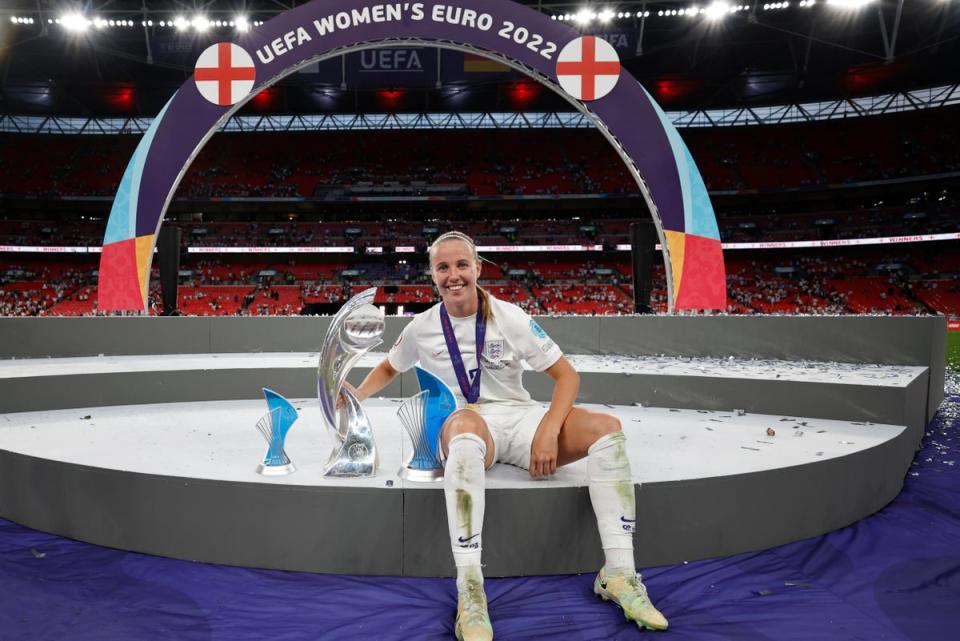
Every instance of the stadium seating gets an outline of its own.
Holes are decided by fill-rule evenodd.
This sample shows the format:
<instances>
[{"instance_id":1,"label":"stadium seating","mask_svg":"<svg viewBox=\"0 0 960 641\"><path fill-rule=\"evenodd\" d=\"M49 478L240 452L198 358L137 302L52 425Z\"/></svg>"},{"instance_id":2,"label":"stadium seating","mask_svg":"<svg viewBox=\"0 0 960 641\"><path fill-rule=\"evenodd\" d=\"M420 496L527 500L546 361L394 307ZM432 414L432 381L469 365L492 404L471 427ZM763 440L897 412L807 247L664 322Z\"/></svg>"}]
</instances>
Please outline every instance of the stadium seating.
<instances>
[{"instance_id":1,"label":"stadium seating","mask_svg":"<svg viewBox=\"0 0 960 641\"><path fill-rule=\"evenodd\" d=\"M567 130L559 137L554 130L443 131L424 136L417 131L252 133L217 135L205 146L182 181L177 195L182 198L263 197L277 198L322 196L338 189L341 195L422 195L440 186L449 193L471 193L478 196L580 194L636 192L637 188L620 159L603 137L593 130ZM715 191L777 191L936 174L960 170L960 138L954 126L954 109L939 109L912 114L777 126L774 136L770 127L689 129L682 132L709 188ZM60 136L0 135L0 193L50 197L112 196L138 139L134 136ZM290 149L310 149L310 153L290 153Z\"/></svg>"},{"instance_id":2,"label":"stadium seating","mask_svg":"<svg viewBox=\"0 0 960 641\"><path fill-rule=\"evenodd\" d=\"M947 243L898 246L895 253L886 247L738 252L727 254L728 313L838 314L853 313L908 314L940 313L960 318L960 254ZM380 305L403 305L408 310L421 308L437 300L422 253L399 266L396 262L326 262L306 256L284 262L205 257L187 260L182 267L179 306L181 313L196 315L225 315L300 314L307 305L337 306L369 286L380 286L375 302ZM629 254L603 255L580 252L554 258L539 254L507 254L498 265L485 264L481 284L497 297L517 303L532 313L559 314L631 314L633 307ZM44 259L0 262L0 313L7 315L74 315L94 313L96 256L69 258L54 255ZM655 312L666 310L666 287L662 263L654 266L651 305ZM154 272L151 311L156 314L158 303L157 276Z\"/></svg>"},{"instance_id":3,"label":"stadium seating","mask_svg":"<svg viewBox=\"0 0 960 641\"><path fill-rule=\"evenodd\" d=\"M235 197L269 199L273 204L310 197L344 203L370 196L505 196L604 195L523 210L485 208L483 216L443 209L439 215L411 208L411 215L399 214L397 206L322 216L323 223L273 209L265 216L227 207L225 214L179 216L184 248L249 247L343 247L353 251L335 254L270 252L186 254L181 270L180 311L189 314L296 314L311 306L335 306L369 285L381 286L376 303L417 308L436 300L422 252L438 230L458 229L472 236L480 246L497 246L484 265L482 283L494 294L536 313L619 314L633 310L629 254L612 249L629 242L632 200L619 197L638 190L622 162L603 137L590 130L445 130L439 131L305 132L218 135L204 148L181 183L176 197L203 203ZM960 140L953 124L957 109L943 108L913 114L767 127L690 129L682 132L710 188L722 197L736 193L735 203L717 215L722 239L729 243L857 239L959 231L960 205L947 190L926 189L888 200L823 199L829 205L792 208L797 191L818 190L818 198L843 184L923 179L923 184L960 169ZM960 252L940 245L902 245L864 249L726 253L729 313L938 313L960 316L960 295L953 284L960 278ZM0 192L18 208L0 211L0 246L95 247L103 242L104 214L67 212L74 200L107 207L137 141L133 136L44 136L0 134ZM96 254L0 253L0 315L71 315L95 313ZM502 249L521 245L599 245L603 252L509 252ZM663 265L656 261L652 308L666 310L666 285ZM155 314L159 294L153 288L150 307ZM392 253L396 247L413 247L413 253Z\"/></svg>"}]
</instances>

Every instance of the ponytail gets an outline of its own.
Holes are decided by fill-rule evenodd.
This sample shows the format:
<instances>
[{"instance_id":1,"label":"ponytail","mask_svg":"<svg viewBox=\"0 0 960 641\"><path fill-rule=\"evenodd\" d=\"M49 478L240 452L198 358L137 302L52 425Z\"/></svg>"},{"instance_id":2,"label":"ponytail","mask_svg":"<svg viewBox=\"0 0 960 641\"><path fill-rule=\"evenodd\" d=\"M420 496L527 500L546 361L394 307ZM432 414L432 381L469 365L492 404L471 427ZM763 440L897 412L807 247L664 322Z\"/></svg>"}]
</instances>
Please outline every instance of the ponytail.
<instances>
[{"instance_id":1,"label":"ponytail","mask_svg":"<svg viewBox=\"0 0 960 641\"><path fill-rule=\"evenodd\" d=\"M485 321L490 322L493 318L493 313L490 294L484 289L477 285L478 298L482 301L484 312Z\"/></svg>"}]
</instances>

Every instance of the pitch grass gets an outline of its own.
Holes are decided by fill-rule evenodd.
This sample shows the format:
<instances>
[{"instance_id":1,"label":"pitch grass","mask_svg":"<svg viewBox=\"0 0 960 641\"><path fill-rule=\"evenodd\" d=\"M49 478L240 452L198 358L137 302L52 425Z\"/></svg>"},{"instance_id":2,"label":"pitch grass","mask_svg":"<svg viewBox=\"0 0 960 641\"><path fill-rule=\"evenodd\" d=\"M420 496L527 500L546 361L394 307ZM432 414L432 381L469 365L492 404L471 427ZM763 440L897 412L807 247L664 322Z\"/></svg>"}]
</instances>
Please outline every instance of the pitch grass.
<instances>
[{"instance_id":1,"label":"pitch grass","mask_svg":"<svg viewBox=\"0 0 960 641\"><path fill-rule=\"evenodd\" d=\"M955 371L960 372L960 331L949 331L947 334L947 366Z\"/></svg>"}]
</instances>

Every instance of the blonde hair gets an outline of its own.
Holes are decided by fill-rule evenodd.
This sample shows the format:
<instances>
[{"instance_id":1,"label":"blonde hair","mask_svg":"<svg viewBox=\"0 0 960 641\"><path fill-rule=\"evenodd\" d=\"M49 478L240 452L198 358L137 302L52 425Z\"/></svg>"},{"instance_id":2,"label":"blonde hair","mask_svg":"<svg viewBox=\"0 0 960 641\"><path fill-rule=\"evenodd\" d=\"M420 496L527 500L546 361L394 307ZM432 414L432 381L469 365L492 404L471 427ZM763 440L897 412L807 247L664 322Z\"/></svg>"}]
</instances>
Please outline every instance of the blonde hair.
<instances>
[{"instance_id":1,"label":"blonde hair","mask_svg":"<svg viewBox=\"0 0 960 641\"><path fill-rule=\"evenodd\" d=\"M438 236L428 248L428 255L431 261L433 258L439 243L451 240L458 240L464 242L468 247L474 261L479 264L483 260L478 254L475 243L469 236L462 232L456 231L449 231ZM478 285L476 287L479 298L483 301L484 315L487 321L493 320L493 313L490 301L490 295Z\"/></svg>"}]
</instances>

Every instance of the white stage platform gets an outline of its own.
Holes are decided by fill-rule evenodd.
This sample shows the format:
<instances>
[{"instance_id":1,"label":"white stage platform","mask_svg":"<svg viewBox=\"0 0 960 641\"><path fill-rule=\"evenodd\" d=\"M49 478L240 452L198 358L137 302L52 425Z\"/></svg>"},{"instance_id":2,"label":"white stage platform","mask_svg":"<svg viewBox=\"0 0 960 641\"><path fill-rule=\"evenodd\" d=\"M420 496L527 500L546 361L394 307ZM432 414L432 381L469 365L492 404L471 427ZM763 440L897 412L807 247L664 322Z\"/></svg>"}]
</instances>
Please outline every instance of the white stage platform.
<instances>
[{"instance_id":1,"label":"white stage platform","mask_svg":"<svg viewBox=\"0 0 960 641\"><path fill-rule=\"evenodd\" d=\"M100 407L0 415L0 450L80 466L142 474L229 482L295 486L425 488L437 487L435 483L412 483L397 477L397 471L411 450L395 413L400 400L378 398L364 403L373 426L381 464L376 477L356 479L331 479L323 476L323 467L334 444L322 421L317 399L291 399L301 415L288 435L286 451L297 467L296 473L279 477L257 475L256 468L266 448L262 437L253 426L266 410L264 401L224 401ZM899 436L906 428L902 426L794 417L721 412L586 404L585 408L611 413L620 419L627 437L635 484L685 481L764 472L842 458L874 448ZM588 481L585 460L560 468L552 478L534 480L522 469L506 465L496 465L488 474L489 489L585 487Z\"/></svg>"}]
</instances>

